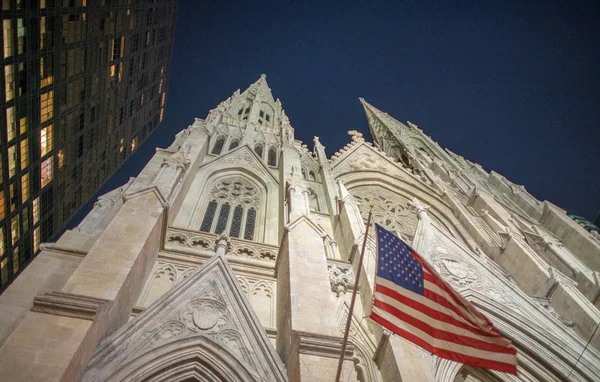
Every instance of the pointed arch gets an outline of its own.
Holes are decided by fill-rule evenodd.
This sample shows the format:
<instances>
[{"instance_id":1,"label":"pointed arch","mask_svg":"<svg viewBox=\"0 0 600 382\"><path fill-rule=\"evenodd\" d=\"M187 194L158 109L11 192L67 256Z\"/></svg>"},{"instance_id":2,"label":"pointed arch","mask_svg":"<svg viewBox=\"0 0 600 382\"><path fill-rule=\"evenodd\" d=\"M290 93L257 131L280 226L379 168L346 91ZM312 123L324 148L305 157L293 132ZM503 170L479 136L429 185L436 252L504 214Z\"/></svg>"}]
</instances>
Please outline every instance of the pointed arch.
<instances>
[{"instance_id":1,"label":"pointed arch","mask_svg":"<svg viewBox=\"0 0 600 382\"><path fill-rule=\"evenodd\" d=\"M239 139L235 138L233 139L232 139L229 145L228 151L230 151L238 147L239 145Z\"/></svg>"},{"instance_id":2,"label":"pointed arch","mask_svg":"<svg viewBox=\"0 0 600 382\"><path fill-rule=\"evenodd\" d=\"M310 169L312 170L309 170L309 180L316 181L317 181L316 175L314 171L314 170Z\"/></svg>"},{"instance_id":3,"label":"pointed arch","mask_svg":"<svg viewBox=\"0 0 600 382\"><path fill-rule=\"evenodd\" d=\"M271 147L268 152L268 165L273 167L277 166L277 156L275 147Z\"/></svg>"},{"instance_id":4,"label":"pointed arch","mask_svg":"<svg viewBox=\"0 0 600 382\"><path fill-rule=\"evenodd\" d=\"M263 157L263 145L259 143L260 144L256 144L254 148L255 153L262 159Z\"/></svg>"},{"instance_id":5,"label":"pointed arch","mask_svg":"<svg viewBox=\"0 0 600 382\"><path fill-rule=\"evenodd\" d=\"M211 153L215 155L220 155L222 150L225 143L225 137L223 136L219 136L216 140L212 150Z\"/></svg>"},{"instance_id":6,"label":"pointed arch","mask_svg":"<svg viewBox=\"0 0 600 382\"><path fill-rule=\"evenodd\" d=\"M246 364L239 360L239 356L233 354L228 349L205 336L200 335L171 341L150 350L126 364L106 379L106 381L113 382L126 380L130 381L161 380L197 380L213 382L224 381L244 382L249 381L258 381L257 376L250 370Z\"/></svg>"}]
</instances>

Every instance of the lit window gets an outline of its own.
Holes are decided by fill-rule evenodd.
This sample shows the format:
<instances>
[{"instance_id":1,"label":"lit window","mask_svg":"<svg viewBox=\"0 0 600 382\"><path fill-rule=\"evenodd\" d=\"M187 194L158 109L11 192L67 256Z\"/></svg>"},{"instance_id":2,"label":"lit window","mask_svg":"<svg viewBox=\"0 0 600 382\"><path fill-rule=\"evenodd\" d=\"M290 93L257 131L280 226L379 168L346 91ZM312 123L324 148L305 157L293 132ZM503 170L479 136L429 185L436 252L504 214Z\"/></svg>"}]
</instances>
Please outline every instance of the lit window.
<instances>
[{"instance_id":1,"label":"lit window","mask_svg":"<svg viewBox=\"0 0 600 382\"><path fill-rule=\"evenodd\" d=\"M22 202L26 202L29 198L29 177L27 173L21 177L21 190Z\"/></svg>"},{"instance_id":2,"label":"lit window","mask_svg":"<svg viewBox=\"0 0 600 382\"><path fill-rule=\"evenodd\" d=\"M53 158L51 155L50 157L43 161L40 166L41 166L40 177L41 185L42 189L44 187L52 181L53 177Z\"/></svg>"},{"instance_id":3,"label":"lit window","mask_svg":"<svg viewBox=\"0 0 600 382\"><path fill-rule=\"evenodd\" d=\"M33 234L33 240L34 252L36 252L39 250L40 244L40 228L38 227L34 229Z\"/></svg>"},{"instance_id":4,"label":"lit window","mask_svg":"<svg viewBox=\"0 0 600 382\"><path fill-rule=\"evenodd\" d=\"M110 75L112 78L115 74L115 66L114 64L110 66Z\"/></svg>"},{"instance_id":5,"label":"lit window","mask_svg":"<svg viewBox=\"0 0 600 382\"><path fill-rule=\"evenodd\" d=\"M46 27L46 17L44 16L43 15L40 19L40 49L43 49L44 47L44 43L46 32L47 32Z\"/></svg>"},{"instance_id":6,"label":"lit window","mask_svg":"<svg viewBox=\"0 0 600 382\"><path fill-rule=\"evenodd\" d=\"M27 131L27 117L22 117L19 122L19 132L21 135L26 133Z\"/></svg>"},{"instance_id":7,"label":"lit window","mask_svg":"<svg viewBox=\"0 0 600 382\"><path fill-rule=\"evenodd\" d=\"M120 143L120 147L119 152L123 152L124 146L123 147L124 140L125 139L121 138Z\"/></svg>"},{"instance_id":8,"label":"lit window","mask_svg":"<svg viewBox=\"0 0 600 382\"><path fill-rule=\"evenodd\" d=\"M28 166L28 141L29 140L25 139L20 142L20 146L21 170L25 170Z\"/></svg>"},{"instance_id":9,"label":"lit window","mask_svg":"<svg viewBox=\"0 0 600 382\"><path fill-rule=\"evenodd\" d=\"M131 151L133 152L135 150L136 146L137 137L136 139L135 137L132 141L131 146Z\"/></svg>"},{"instance_id":10,"label":"lit window","mask_svg":"<svg viewBox=\"0 0 600 382\"><path fill-rule=\"evenodd\" d=\"M52 62L50 57L42 57L40 60L40 68L41 86L42 88L49 85L53 83L52 66Z\"/></svg>"},{"instance_id":11,"label":"lit window","mask_svg":"<svg viewBox=\"0 0 600 382\"><path fill-rule=\"evenodd\" d=\"M164 108L161 108L160 115L160 121L161 123L164 117Z\"/></svg>"},{"instance_id":12,"label":"lit window","mask_svg":"<svg viewBox=\"0 0 600 382\"><path fill-rule=\"evenodd\" d=\"M5 100L8 101L12 100L14 98L15 88L14 76L13 65L6 65L5 68L4 72L5 76Z\"/></svg>"},{"instance_id":13,"label":"lit window","mask_svg":"<svg viewBox=\"0 0 600 382\"><path fill-rule=\"evenodd\" d=\"M2 10L10 10L10 0L3 0L3 5Z\"/></svg>"},{"instance_id":14,"label":"lit window","mask_svg":"<svg viewBox=\"0 0 600 382\"><path fill-rule=\"evenodd\" d=\"M40 143L41 155L42 157L52 151L53 142L52 141L52 131L53 127L54 126L50 125L46 127L45 127L40 130Z\"/></svg>"},{"instance_id":15,"label":"lit window","mask_svg":"<svg viewBox=\"0 0 600 382\"><path fill-rule=\"evenodd\" d=\"M40 214L39 197L38 197L34 199L32 203L32 213L33 223L34 225L38 223L40 219Z\"/></svg>"},{"instance_id":16,"label":"lit window","mask_svg":"<svg viewBox=\"0 0 600 382\"><path fill-rule=\"evenodd\" d=\"M17 24L18 28L17 27L18 36L17 34L18 40L18 52L19 54L23 54L25 50L25 41L26 31L24 23L24 19L20 18L17 20Z\"/></svg>"},{"instance_id":17,"label":"lit window","mask_svg":"<svg viewBox=\"0 0 600 382\"><path fill-rule=\"evenodd\" d=\"M61 150L59 150L57 154L58 164L58 168L61 169L63 168L64 164L64 156L62 148Z\"/></svg>"},{"instance_id":18,"label":"lit window","mask_svg":"<svg viewBox=\"0 0 600 382\"><path fill-rule=\"evenodd\" d=\"M140 99L140 105L143 105L144 103L144 93L142 93Z\"/></svg>"},{"instance_id":19,"label":"lit window","mask_svg":"<svg viewBox=\"0 0 600 382\"><path fill-rule=\"evenodd\" d=\"M40 107L41 109L40 114L42 123L47 121L52 118L53 114L53 91L49 91L49 92L41 94L40 103Z\"/></svg>"},{"instance_id":20,"label":"lit window","mask_svg":"<svg viewBox=\"0 0 600 382\"><path fill-rule=\"evenodd\" d=\"M17 155L16 146L12 146L8 148L9 169L9 178L11 178L16 174L16 170L17 164L16 166L17 160Z\"/></svg>"},{"instance_id":21,"label":"lit window","mask_svg":"<svg viewBox=\"0 0 600 382\"><path fill-rule=\"evenodd\" d=\"M7 19L3 20L3 30L4 52L4 58L7 58L13 55L13 51L12 28L10 19Z\"/></svg>"},{"instance_id":22,"label":"lit window","mask_svg":"<svg viewBox=\"0 0 600 382\"><path fill-rule=\"evenodd\" d=\"M19 249L18 247L13 250L13 274L14 274L18 273L19 269L19 264L20 266L19 259Z\"/></svg>"},{"instance_id":23,"label":"lit window","mask_svg":"<svg viewBox=\"0 0 600 382\"><path fill-rule=\"evenodd\" d=\"M7 284L9 280L8 265L8 257L7 257L0 262L0 271L2 282L2 286L8 285Z\"/></svg>"},{"instance_id":24,"label":"lit window","mask_svg":"<svg viewBox=\"0 0 600 382\"><path fill-rule=\"evenodd\" d=\"M5 217L6 208L5 204L4 191L0 191L0 221L2 221Z\"/></svg>"},{"instance_id":25,"label":"lit window","mask_svg":"<svg viewBox=\"0 0 600 382\"><path fill-rule=\"evenodd\" d=\"M166 93L162 93L161 102L161 106L164 106L166 98Z\"/></svg>"},{"instance_id":26,"label":"lit window","mask_svg":"<svg viewBox=\"0 0 600 382\"><path fill-rule=\"evenodd\" d=\"M6 110L6 117L7 137L7 141L10 141L15 138L16 129L15 108L13 107L8 107Z\"/></svg>"},{"instance_id":27,"label":"lit window","mask_svg":"<svg viewBox=\"0 0 600 382\"><path fill-rule=\"evenodd\" d=\"M12 245L14 246L19 238L20 237L19 216L17 213L11 220L11 233Z\"/></svg>"},{"instance_id":28,"label":"lit window","mask_svg":"<svg viewBox=\"0 0 600 382\"><path fill-rule=\"evenodd\" d=\"M9 212L11 212L15 211L18 204L17 192L17 188L15 183L11 183L9 187L9 197L10 207Z\"/></svg>"}]
</instances>

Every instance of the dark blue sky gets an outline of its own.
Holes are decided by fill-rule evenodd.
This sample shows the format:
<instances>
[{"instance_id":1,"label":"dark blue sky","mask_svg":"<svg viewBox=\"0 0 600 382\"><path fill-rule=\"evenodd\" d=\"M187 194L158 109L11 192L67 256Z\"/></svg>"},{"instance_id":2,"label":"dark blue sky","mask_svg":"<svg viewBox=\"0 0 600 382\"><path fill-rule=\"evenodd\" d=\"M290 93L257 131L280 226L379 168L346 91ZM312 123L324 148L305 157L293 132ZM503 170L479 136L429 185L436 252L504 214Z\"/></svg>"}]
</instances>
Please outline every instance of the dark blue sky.
<instances>
[{"instance_id":1,"label":"dark blue sky","mask_svg":"<svg viewBox=\"0 0 600 382\"><path fill-rule=\"evenodd\" d=\"M280 98L299 139L311 146L313 135L319 135L330 156L349 140L346 131L356 129L368 135L368 126L358 97L363 97L370 103L401 121L411 120L443 146L483 166L487 171L495 170L517 184L522 184L535 196L592 219L600 212L600 26L600 2L541 1L436 3L425 1L399 1L375 3L370 1L317 2L295 1L290 3L259 1L248 2L180 0L166 116L161 126L104 188L102 193L125 182L129 176L135 176L154 153L155 146L167 147L175 134L240 88L244 89L264 72L275 96Z\"/></svg>"}]
</instances>

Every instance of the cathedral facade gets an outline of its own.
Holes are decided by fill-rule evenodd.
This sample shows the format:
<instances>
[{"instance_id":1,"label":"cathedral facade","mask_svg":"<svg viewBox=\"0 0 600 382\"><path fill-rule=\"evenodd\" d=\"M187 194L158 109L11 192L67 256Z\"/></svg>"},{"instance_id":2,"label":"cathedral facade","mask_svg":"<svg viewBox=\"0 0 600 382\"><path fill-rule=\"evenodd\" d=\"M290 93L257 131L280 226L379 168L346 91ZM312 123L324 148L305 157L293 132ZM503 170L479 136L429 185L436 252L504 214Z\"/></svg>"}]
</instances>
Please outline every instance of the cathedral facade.
<instances>
[{"instance_id":1,"label":"cathedral facade","mask_svg":"<svg viewBox=\"0 0 600 382\"><path fill-rule=\"evenodd\" d=\"M138 176L102 197L77 228L67 232L55 243L43 243L43 251L0 297L0 380L13 381L333 381L340 356L342 339L357 270L363 268L343 366L342 381L425 381L448 382L527 381L600 381L600 334L595 331L600 320L600 237L583 229L554 204L536 200L524 188L440 146L414 124L400 122L361 99L374 142L369 142L357 131L349 131L348 144L330 157L316 136L312 152L294 137L294 130L279 100L274 99L264 76L246 90L234 94L176 136L170 147L160 148ZM370 204L374 222L397 234L422 255L454 288L481 310L518 349L518 376L469 367L434 356L385 331L369 319L376 264L374 236L367 235L364 262L358 263Z\"/></svg>"}]
</instances>

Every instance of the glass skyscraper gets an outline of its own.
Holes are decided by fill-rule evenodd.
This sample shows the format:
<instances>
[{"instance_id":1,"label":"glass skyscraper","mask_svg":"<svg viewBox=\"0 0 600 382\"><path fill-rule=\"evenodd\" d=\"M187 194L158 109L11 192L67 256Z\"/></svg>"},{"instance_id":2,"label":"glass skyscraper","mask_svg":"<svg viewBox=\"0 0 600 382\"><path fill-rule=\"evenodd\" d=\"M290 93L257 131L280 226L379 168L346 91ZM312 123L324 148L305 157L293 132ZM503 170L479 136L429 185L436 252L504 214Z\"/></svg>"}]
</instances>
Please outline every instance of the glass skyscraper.
<instances>
[{"instance_id":1,"label":"glass skyscraper","mask_svg":"<svg viewBox=\"0 0 600 382\"><path fill-rule=\"evenodd\" d=\"M42 242L51 241L77 211L160 123L164 116L177 5L177 0L30 0L2 0L2 74L0 149L0 290L4 290L39 250Z\"/></svg>"}]
</instances>

